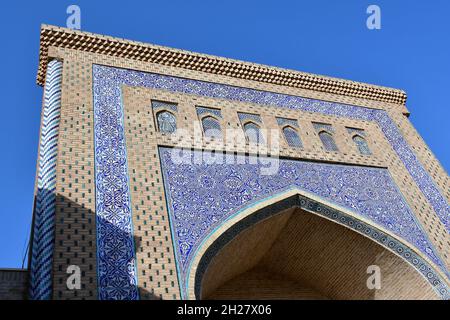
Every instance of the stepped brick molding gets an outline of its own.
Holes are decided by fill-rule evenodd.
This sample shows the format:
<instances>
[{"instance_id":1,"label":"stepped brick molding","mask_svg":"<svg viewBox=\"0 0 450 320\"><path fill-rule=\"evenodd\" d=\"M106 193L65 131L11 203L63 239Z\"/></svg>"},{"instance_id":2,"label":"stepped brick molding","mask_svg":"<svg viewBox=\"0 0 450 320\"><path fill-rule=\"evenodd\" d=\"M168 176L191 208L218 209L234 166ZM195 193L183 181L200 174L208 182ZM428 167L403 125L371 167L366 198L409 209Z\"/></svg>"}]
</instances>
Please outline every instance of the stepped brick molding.
<instances>
[{"instance_id":1,"label":"stepped brick molding","mask_svg":"<svg viewBox=\"0 0 450 320\"><path fill-rule=\"evenodd\" d=\"M53 26L43 25L41 29L40 42L40 53L37 83L43 85L47 67L49 46L67 48L154 63L198 71L273 84L318 91L396 104L405 105L406 101L406 93L401 90L346 80L322 76L279 68L229 59L159 46L83 32Z\"/></svg>"}]
</instances>

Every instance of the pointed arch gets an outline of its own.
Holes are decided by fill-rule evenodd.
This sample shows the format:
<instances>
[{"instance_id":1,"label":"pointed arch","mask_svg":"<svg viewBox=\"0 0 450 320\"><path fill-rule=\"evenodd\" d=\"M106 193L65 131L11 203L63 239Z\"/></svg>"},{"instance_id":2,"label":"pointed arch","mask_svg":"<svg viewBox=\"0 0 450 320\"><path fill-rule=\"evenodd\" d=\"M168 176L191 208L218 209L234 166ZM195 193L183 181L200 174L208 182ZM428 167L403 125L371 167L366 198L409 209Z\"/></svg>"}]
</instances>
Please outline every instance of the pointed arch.
<instances>
[{"instance_id":1,"label":"pointed arch","mask_svg":"<svg viewBox=\"0 0 450 320\"><path fill-rule=\"evenodd\" d=\"M303 190L294 187L247 206L228 218L223 224L208 235L197 249L189 266L188 276L186 280L186 292L181 294L188 299L199 299L201 295L202 279L210 262L217 253L240 233L255 224L290 208L299 208L309 213L319 216L332 222L345 227L365 237L386 249L408 263L418 273L422 276L442 299L450 299L450 293L449 286L440 270L427 258L423 256L410 244L364 218L358 217L350 211Z\"/></svg>"},{"instance_id":2,"label":"pointed arch","mask_svg":"<svg viewBox=\"0 0 450 320\"><path fill-rule=\"evenodd\" d=\"M360 154L365 155L371 155L372 153L369 147L366 139L360 135L356 134L352 137L352 139L356 146Z\"/></svg>"},{"instance_id":3,"label":"pointed arch","mask_svg":"<svg viewBox=\"0 0 450 320\"><path fill-rule=\"evenodd\" d=\"M303 145L297 129L289 125L285 125L282 129L284 137L288 145L291 147L301 148Z\"/></svg>"},{"instance_id":4,"label":"pointed arch","mask_svg":"<svg viewBox=\"0 0 450 320\"><path fill-rule=\"evenodd\" d=\"M324 147L327 151L339 151L334 139L333 134L325 130L323 130L318 133L318 134L321 141Z\"/></svg>"},{"instance_id":5,"label":"pointed arch","mask_svg":"<svg viewBox=\"0 0 450 320\"><path fill-rule=\"evenodd\" d=\"M204 136L209 137L221 139L222 137L222 132L220 122L215 116L211 115L211 113L207 113L201 118L201 122Z\"/></svg>"}]
</instances>

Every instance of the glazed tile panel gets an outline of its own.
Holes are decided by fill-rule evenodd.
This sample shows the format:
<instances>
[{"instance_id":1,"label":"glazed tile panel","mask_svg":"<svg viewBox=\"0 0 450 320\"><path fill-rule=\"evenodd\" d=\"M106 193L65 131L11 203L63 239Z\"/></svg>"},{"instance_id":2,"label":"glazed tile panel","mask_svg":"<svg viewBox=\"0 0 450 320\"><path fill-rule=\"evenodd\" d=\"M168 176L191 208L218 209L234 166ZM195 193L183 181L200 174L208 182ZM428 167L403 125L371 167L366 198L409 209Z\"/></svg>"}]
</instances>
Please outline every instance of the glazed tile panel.
<instances>
[{"instance_id":1,"label":"glazed tile panel","mask_svg":"<svg viewBox=\"0 0 450 320\"><path fill-rule=\"evenodd\" d=\"M379 169L355 166L323 164L293 160L279 160L279 171L274 175L260 175L261 167L267 166L268 160L260 161L254 156L246 156L224 155L219 165L195 160L208 156L208 152L163 148L159 148L163 175L177 257L182 285L186 283L190 263L201 242L231 216L243 208L294 187L311 193L331 203L338 205L371 222L376 226L380 226L416 247L445 272L445 268L432 245L386 169Z\"/></svg>"},{"instance_id":2,"label":"glazed tile panel","mask_svg":"<svg viewBox=\"0 0 450 320\"><path fill-rule=\"evenodd\" d=\"M217 98L261 104L343 117L377 122L388 140L448 231L450 227L450 206L440 192L402 136L398 128L385 111L316 100L281 94L175 77L97 65L93 65L95 141L96 189L99 297L103 299L138 299L136 284L136 272L130 201L123 122L123 108L121 102L121 85L138 86ZM417 244L419 250L425 253L439 267L443 267L428 241Z\"/></svg>"},{"instance_id":3,"label":"glazed tile panel","mask_svg":"<svg viewBox=\"0 0 450 320\"><path fill-rule=\"evenodd\" d=\"M97 250L98 299L111 300L138 299L138 295L132 221L131 205L129 189L126 151L123 128L123 110L120 101L120 88L115 86L105 87L98 82L94 82L94 121L96 208Z\"/></svg>"}]
</instances>

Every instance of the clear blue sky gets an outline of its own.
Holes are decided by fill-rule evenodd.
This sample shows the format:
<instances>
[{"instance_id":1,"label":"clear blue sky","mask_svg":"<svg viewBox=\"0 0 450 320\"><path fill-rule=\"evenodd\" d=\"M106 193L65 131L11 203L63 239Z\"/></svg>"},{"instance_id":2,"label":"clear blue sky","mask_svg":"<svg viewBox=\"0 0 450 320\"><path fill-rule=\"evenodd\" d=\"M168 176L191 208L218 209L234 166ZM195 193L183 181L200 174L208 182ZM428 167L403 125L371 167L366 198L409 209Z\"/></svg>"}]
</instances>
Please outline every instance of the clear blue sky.
<instances>
[{"instance_id":1,"label":"clear blue sky","mask_svg":"<svg viewBox=\"0 0 450 320\"><path fill-rule=\"evenodd\" d=\"M20 267L30 227L42 93L42 88L35 84L39 43L39 29L41 23L65 26L67 5L74 4L81 6L82 30L227 57L404 89L408 94L408 105L413 123L448 172L450 167L449 127L450 113L448 94L450 87L450 22L448 18L450 11L450 0L415 1L399 0L364 0L254 1L177 1L42 1L7 1L2 3L0 26L2 48L0 52L2 105L1 129L3 144L0 160L0 200L0 267ZM371 4L380 5L382 15L382 30L372 32L366 28L366 8Z\"/></svg>"}]
</instances>

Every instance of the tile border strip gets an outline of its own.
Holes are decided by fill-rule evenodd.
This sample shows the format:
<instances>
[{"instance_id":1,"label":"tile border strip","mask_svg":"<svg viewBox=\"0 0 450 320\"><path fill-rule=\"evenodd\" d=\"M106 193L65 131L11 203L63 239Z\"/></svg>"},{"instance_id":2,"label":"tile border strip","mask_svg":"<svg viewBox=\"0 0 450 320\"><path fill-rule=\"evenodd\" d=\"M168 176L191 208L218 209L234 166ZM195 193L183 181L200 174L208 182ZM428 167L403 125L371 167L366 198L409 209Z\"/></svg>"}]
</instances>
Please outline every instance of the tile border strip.
<instances>
[{"instance_id":1,"label":"tile border strip","mask_svg":"<svg viewBox=\"0 0 450 320\"><path fill-rule=\"evenodd\" d=\"M104 195L104 184L98 180L104 173L101 167L97 161L106 155L112 157L111 160L119 166L116 171L118 179L122 182L121 191L128 190L128 171L126 163L126 152L121 105L120 85L138 86L223 99L267 105L337 116L370 121L375 121L381 128L387 139L402 161L405 166L448 230L450 226L450 209L449 205L415 155L386 111L299 97L290 95L188 79L139 71L111 67L93 64L94 110L96 122L95 127L96 155L96 179L97 199L102 199ZM132 221L129 194L123 193L126 199L123 209L125 216L118 218L120 227L125 229L129 236L124 238L121 245L127 246L129 252L134 256L134 249L131 245L132 241ZM126 268L117 273L122 273L123 281L136 284L136 266L134 261L132 268ZM101 120L99 100L104 99L101 103L111 106L107 117L111 122L105 127L97 125ZM98 143L113 143L120 151L115 155L107 150L98 147ZM97 202L97 216L101 217L106 213L101 205ZM104 239L101 234L97 236L100 246ZM101 220L96 229L102 231L102 222ZM100 271L99 276L99 284L104 279ZM131 298L137 298L136 294L132 293ZM101 254L102 245L97 248ZM124 257L119 257L119 262ZM102 131L102 135L97 134Z\"/></svg>"}]
</instances>

